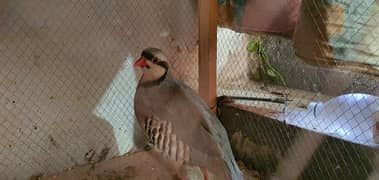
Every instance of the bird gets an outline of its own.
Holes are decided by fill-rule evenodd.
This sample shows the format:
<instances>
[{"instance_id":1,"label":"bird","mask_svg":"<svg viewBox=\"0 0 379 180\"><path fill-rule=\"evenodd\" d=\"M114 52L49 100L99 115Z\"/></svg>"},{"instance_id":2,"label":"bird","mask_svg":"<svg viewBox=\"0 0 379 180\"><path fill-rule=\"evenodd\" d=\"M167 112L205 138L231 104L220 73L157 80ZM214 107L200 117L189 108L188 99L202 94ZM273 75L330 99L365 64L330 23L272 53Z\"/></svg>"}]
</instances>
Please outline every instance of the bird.
<instances>
[{"instance_id":1,"label":"bird","mask_svg":"<svg viewBox=\"0 0 379 180\"><path fill-rule=\"evenodd\" d=\"M138 82L134 100L134 106L137 123L144 132L148 135L147 141L164 151L167 156L182 163L207 168L211 172L219 179L228 179L237 180L244 179L234 158L225 128L215 115L197 93L183 82L175 78L171 72L169 63L163 51L158 48L150 47L143 50L140 56L134 63L134 67L143 70L142 74Z\"/></svg>"}]
</instances>

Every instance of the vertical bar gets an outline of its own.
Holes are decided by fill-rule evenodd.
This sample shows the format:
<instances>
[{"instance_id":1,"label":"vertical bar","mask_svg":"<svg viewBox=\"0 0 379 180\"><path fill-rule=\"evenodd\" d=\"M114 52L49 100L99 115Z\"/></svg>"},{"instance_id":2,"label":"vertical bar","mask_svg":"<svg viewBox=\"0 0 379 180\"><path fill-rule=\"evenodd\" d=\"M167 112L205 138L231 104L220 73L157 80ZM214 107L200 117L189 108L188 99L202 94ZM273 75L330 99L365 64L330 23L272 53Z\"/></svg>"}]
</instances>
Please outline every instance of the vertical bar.
<instances>
[{"instance_id":1,"label":"vertical bar","mask_svg":"<svg viewBox=\"0 0 379 180\"><path fill-rule=\"evenodd\" d=\"M216 110L216 67L217 35L217 0L198 0L199 24L199 94L206 102L210 106L212 110Z\"/></svg>"}]
</instances>

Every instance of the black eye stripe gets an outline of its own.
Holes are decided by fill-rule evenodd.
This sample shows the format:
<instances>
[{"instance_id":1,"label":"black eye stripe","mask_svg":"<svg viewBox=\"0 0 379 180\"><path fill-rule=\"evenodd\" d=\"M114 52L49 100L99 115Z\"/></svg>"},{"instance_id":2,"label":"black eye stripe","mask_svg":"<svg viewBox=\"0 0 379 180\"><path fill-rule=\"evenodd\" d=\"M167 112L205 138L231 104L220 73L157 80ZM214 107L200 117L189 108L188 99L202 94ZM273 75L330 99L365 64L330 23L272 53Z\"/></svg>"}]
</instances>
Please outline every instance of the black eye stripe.
<instances>
[{"instance_id":1,"label":"black eye stripe","mask_svg":"<svg viewBox=\"0 0 379 180\"><path fill-rule=\"evenodd\" d=\"M157 61L158 63L158 58L154 57L152 60L152 62L156 63Z\"/></svg>"},{"instance_id":2,"label":"black eye stripe","mask_svg":"<svg viewBox=\"0 0 379 180\"><path fill-rule=\"evenodd\" d=\"M153 54L149 52L143 51L141 55L143 57L144 57L149 60L153 60L154 56Z\"/></svg>"}]
</instances>

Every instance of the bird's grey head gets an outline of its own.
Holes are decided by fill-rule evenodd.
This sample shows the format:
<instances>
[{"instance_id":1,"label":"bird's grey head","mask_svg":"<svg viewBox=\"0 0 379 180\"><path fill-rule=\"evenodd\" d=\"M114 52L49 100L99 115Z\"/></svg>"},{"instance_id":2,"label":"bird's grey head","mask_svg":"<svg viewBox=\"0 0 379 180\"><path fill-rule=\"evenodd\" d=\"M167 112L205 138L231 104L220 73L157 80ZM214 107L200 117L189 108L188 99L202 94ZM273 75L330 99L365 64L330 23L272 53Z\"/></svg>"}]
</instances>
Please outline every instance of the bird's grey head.
<instances>
[{"instance_id":1,"label":"bird's grey head","mask_svg":"<svg viewBox=\"0 0 379 180\"><path fill-rule=\"evenodd\" d=\"M168 71L169 65L168 67L167 59L161 49L155 48L150 47L143 50L139 59L134 63L134 67L143 69L143 74L141 78L139 83L146 83L159 82L165 79L166 76Z\"/></svg>"}]
</instances>

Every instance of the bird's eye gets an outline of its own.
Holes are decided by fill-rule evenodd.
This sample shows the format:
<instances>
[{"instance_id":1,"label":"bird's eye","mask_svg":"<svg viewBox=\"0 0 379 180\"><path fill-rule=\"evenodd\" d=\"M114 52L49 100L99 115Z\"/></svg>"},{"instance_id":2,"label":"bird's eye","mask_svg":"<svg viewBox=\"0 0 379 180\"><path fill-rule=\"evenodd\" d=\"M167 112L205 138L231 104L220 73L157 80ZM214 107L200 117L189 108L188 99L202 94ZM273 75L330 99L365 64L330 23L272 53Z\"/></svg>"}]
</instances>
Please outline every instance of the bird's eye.
<instances>
[{"instance_id":1,"label":"bird's eye","mask_svg":"<svg viewBox=\"0 0 379 180\"><path fill-rule=\"evenodd\" d=\"M158 59L157 58L153 58L152 61L154 63L158 62Z\"/></svg>"}]
</instances>

